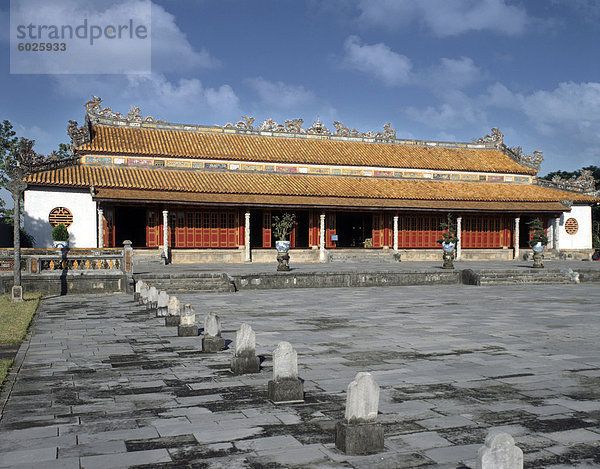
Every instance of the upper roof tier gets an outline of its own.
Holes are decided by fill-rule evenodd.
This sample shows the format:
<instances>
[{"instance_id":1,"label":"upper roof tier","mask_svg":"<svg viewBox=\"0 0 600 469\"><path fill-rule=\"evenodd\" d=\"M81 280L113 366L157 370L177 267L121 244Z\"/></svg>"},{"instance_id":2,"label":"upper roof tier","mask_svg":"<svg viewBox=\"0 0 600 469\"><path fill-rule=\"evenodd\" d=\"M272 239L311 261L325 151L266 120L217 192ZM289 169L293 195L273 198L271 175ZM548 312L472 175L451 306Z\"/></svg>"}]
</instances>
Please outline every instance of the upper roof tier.
<instances>
[{"instance_id":1,"label":"upper roof tier","mask_svg":"<svg viewBox=\"0 0 600 469\"><path fill-rule=\"evenodd\" d=\"M139 109L134 107L126 116L100 106L102 99L93 97L86 105L86 124L80 128L72 120L68 130L79 155L96 154L161 157L271 163L285 163L436 170L473 171L535 175L539 170L542 155L536 152L533 157L521 154L520 148L510 148L504 145L502 132L492 128L492 134L469 143L443 142L398 139L390 124L385 125L383 132L360 133L356 130L351 130L334 121L335 131L329 131L319 120L306 130L301 127L303 121L298 119L279 124L269 119L259 126L253 127L254 119L245 117L245 121L223 127L173 124L151 118L142 119Z\"/></svg>"},{"instance_id":2,"label":"upper roof tier","mask_svg":"<svg viewBox=\"0 0 600 469\"><path fill-rule=\"evenodd\" d=\"M536 170L520 165L498 149L470 148L452 148L436 146L341 141L307 138L282 137L219 132L192 131L94 125L92 129L91 141L76 148L79 154L102 154L189 158L194 159L204 158L253 162L365 166L419 169L495 172L499 173L536 174Z\"/></svg>"}]
</instances>

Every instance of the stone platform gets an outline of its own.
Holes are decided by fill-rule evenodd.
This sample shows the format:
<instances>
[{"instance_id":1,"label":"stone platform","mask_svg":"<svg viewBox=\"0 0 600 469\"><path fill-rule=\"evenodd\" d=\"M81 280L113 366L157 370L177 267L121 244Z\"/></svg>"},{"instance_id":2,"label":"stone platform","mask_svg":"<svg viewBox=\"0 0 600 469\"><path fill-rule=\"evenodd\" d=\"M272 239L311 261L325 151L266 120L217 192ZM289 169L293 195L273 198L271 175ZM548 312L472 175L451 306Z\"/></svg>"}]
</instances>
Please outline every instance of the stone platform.
<instances>
[{"instance_id":1,"label":"stone platform","mask_svg":"<svg viewBox=\"0 0 600 469\"><path fill-rule=\"evenodd\" d=\"M233 340L241 322L249 322L256 332L256 353L264 359L259 374L235 376L229 371L232 349L204 355L199 338L177 337L177 332L133 302L132 295L114 294L45 298L0 397L0 467L114 468L139 465L147 467L268 467L439 468L474 467L476 455L491 427L510 433L524 452L525 467L596 467L600 456L600 352L598 310L600 291L597 284L557 284L553 285L432 286L310 289L181 295L182 302L220 314L225 340ZM335 449L335 423L343 418L347 386L359 371L371 371L381 389L378 422L384 427L384 452L366 456L348 456ZM304 380L305 404L274 406L267 397L267 383L272 377L272 352L279 341L290 341L298 353L299 374Z\"/></svg>"},{"instance_id":2,"label":"stone platform","mask_svg":"<svg viewBox=\"0 0 600 469\"><path fill-rule=\"evenodd\" d=\"M328 288L380 286L439 285L469 284L474 285L499 284L520 284L524 283L541 284L573 283L568 271L578 272L581 283L600 282L600 262L585 261L545 261L546 269L532 269L532 261L496 261L492 262L456 261L454 270L443 270L441 256L439 262L372 262L367 264L359 262L327 263L291 263L289 272L277 272L277 263L169 265L136 264L134 276L173 294L195 291L223 292L257 289Z\"/></svg>"}]
</instances>

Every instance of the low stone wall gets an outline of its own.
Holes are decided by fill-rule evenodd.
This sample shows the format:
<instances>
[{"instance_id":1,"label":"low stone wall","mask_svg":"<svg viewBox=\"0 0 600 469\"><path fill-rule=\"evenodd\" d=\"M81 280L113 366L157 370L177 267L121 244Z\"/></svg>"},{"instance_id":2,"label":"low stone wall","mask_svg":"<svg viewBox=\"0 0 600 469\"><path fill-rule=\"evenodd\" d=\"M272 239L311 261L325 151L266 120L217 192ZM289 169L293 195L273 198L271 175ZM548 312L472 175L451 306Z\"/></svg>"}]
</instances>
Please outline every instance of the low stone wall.
<instances>
[{"instance_id":1,"label":"low stone wall","mask_svg":"<svg viewBox=\"0 0 600 469\"><path fill-rule=\"evenodd\" d=\"M268 289L350 287L385 286L402 286L436 284L448 285L461 283L461 271L444 271L435 273L417 272L383 272L379 273L317 272L295 273L285 273L238 275L232 276L237 290L246 289Z\"/></svg>"},{"instance_id":2,"label":"low stone wall","mask_svg":"<svg viewBox=\"0 0 600 469\"><path fill-rule=\"evenodd\" d=\"M304 263L319 262L319 249L291 249L289 252L290 258L290 262ZM251 253L253 262L262 263L272 263L277 264L277 249L253 249Z\"/></svg>"},{"instance_id":3,"label":"low stone wall","mask_svg":"<svg viewBox=\"0 0 600 469\"><path fill-rule=\"evenodd\" d=\"M466 261L480 261L491 260L508 261L513 260L514 256L514 251L511 247L510 249L462 249L461 254L461 260Z\"/></svg>"},{"instance_id":4,"label":"low stone wall","mask_svg":"<svg viewBox=\"0 0 600 469\"><path fill-rule=\"evenodd\" d=\"M197 263L240 263L244 262L244 249L173 249L171 252L171 263L174 264Z\"/></svg>"},{"instance_id":5,"label":"low stone wall","mask_svg":"<svg viewBox=\"0 0 600 469\"><path fill-rule=\"evenodd\" d=\"M243 263L245 260L245 249L173 249L171 252L171 263L175 264L198 263ZM294 249L289 251L290 257L290 262L319 262L319 253L318 249ZM275 264L277 263L276 259L277 253L276 249L252 249L251 256L253 262L264 263L271 262Z\"/></svg>"},{"instance_id":6,"label":"low stone wall","mask_svg":"<svg viewBox=\"0 0 600 469\"><path fill-rule=\"evenodd\" d=\"M124 292L131 291L132 285L132 277L117 271L77 272L70 272L62 273L58 271L39 274L23 274L21 283L25 292L40 292L45 295L85 294L92 293L103 293ZM13 275L4 273L0 275L0 293L5 294L10 293L13 283Z\"/></svg>"}]
</instances>

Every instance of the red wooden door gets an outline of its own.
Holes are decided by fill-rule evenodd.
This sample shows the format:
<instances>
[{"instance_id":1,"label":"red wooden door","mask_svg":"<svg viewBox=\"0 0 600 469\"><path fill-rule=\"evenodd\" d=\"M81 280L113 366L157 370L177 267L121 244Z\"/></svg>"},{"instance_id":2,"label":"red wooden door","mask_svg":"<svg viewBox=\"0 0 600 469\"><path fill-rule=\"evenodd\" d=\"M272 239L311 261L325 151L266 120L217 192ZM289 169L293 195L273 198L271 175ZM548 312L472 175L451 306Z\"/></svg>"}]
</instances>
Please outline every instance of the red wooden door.
<instances>
[{"instance_id":1,"label":"red wooden door","mask_svg":"<svg viewBox=\"0 0 600 469\"><path fill-rule=\"evenodd\" d=\"M263 211L263 218L262 241L262 248L269 248L272 246L271 237L272 239L271 230L271 211Z\"/></svg>"},{"instance_id":2,"label":"red wooden door","mask_svg":"<svg viewBox=\"0 0 600 469\"><path fill-rule=\"evenodd\" d=\"M115 247L115 237L114 214L114 208L110 207L104 209L103 216L103 247Z\"/></svg>"},{"instance_id":3,"label":"red wooden door","mask_svg":"<svg viewBox=\"0 0 600 469\"><path fill-rule=\"evenodd\" d=\"M238 246L238 214L235 212L229 212L227 215L227 234L226 247L233 248Z\"/></svg>"},{"instance_id":4,"label":"red wooden door","mask_svg":"<svg viewBox=\"0 0 600 469\"><path fill-rule=\"evenodd\" d=\"M202 247L202 212L194 212L194 236L193 247L197 248Z\"/></svg>"},{"instance_id":5,"label":"red wooden door","mask_svg":"<svg viewBox=\"0 0 600 469\"><path fill-rule=\"evenodd\" d=\"M210 219L211 223L210 232L210 247L219 247L219 218L217 212L210 212Z\"/></svg>"},{"instance_id":6,"label":"red wooden door","mask_svg":"<svg viewBox=\"0 0 600 469\"><path fill-rule=\"evenodd\" d=\"M194 247L195 231L194 212L185 212L185 234L186 240L185 247Z\"/></svg>"},{"instance_id":7,"label":"red wooden door","mask_svg":"<svg viewBox=\"0 0 600 469\"><path fill-rule=\"evenodd\" d=\"M202 240L201 247L207 248L210 247L210 220L210 212L202 212Z\"/></svg>"},{"instance_id":8,"label":"red wooden door","mask_svg":"<svg viewBox=\"0 0 600 469\"><path fill-rule=\"evenodd\" d=\"M329 213L326 217L326 248L336 248L337 242L332 240L332 236L336 235L336 213Z\"/></svg>"},{"instance_id":9,"label":"red wooden door","mask_svg":"<svg viewBox=\"0 0 600 469\"><path fill-rule=\"evenodd\" d=\"M381 248L383 245L383 237L384 233L383 226L383 215L379 213L374 213L372 216L372 248Z\"/></svg>"}]
</instances>

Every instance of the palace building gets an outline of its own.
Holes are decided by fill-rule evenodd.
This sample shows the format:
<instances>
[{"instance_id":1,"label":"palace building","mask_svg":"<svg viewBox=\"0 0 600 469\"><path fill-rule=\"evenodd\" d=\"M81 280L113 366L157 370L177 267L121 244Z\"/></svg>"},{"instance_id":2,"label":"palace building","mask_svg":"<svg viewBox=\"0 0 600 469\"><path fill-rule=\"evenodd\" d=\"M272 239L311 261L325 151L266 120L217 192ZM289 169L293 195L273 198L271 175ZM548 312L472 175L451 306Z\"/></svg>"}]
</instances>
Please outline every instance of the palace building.
<instances>
[{"instance_id":1,"label":"palace building","mask_svg":"<svg viewBox=\"0 0 600 469\"><path fill-rule=\"evenodd\" d=\"M333 131L319 121L304 129L300 118L279 124L269 119L256 127L252 118L224 126L180 125L143 117L135 106L126 116L102 107L100 98L94 98L86 104L85 125L71 121L68 129L75 157L28 176L25 198L25 230L34 236L37 247L50 247L52 226L63 221L69 227L71 247L119 247L129 238L136 248L167 252L174 262L243 261L274 260L271 223L274 216L287 212L296 214L296 224L291 234L292 260L325 261L330 253L350 248L398 253L402 259L439 259L440 222L451 212L457 220L459 237L458 256L464 259L513 259L529 245L528 221L540 217L546 225L551 248L561 251L591 250L591 207L600 201L590 175L571 181L546 182L536 178L542 159L541 153L523 155L520 148L508 148L499 129L468 144L398 139L388 123L380 133L361 133L335 121Z\"/></svg>"}]
</instances>

